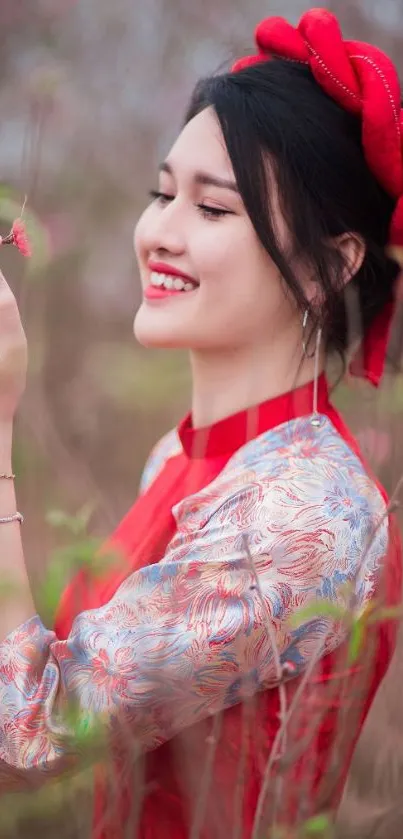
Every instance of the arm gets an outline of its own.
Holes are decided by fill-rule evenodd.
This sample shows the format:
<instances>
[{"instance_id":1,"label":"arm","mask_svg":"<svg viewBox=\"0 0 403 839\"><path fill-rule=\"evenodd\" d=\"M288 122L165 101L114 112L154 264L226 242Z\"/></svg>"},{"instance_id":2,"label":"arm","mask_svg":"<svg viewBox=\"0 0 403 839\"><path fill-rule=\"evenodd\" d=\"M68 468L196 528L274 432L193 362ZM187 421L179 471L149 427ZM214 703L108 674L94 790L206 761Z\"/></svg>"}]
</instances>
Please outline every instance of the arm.
<instances>
[{"instance_id":1,"label":"arm","mask_svg":"<svg viewBox=\"0 0 403 839\"><path fill-rule=\"evenodd\" d=\"M27 360L27 345L15 299L0 270L0 474L10 474L12 470L12 441L14 416L25 387ZM18 596L3 597L0 606L0 641L13 628L35 612L27 576L21 540L20 525L17 521L7 524L0 524L0 581L6 580L18 590ZM0 517L15 513L16 509L15 489L11 480L0 479Z\"/></svg>"},{"instance_id":2,"label":"arm","mask_svg":"<svg viewBox=\"0 0 403 839\"><path fill-rule=\"evenodd\" d=\"M341 567L344 579L354 579L362 561L362 546L369 524L377 521L381 512L370 482L361 477L355 482L354 467L331 468L332 440L327 455L297 462L295 454L283 460L276 476L269 477L273 465L259 458L259 474L241 464L237 492L232 477L218 494L202 495L203 515L198 519L198 504L185 515L163 562L129 576L106 606L79 615L66 642L57 641L54 633L46 630L34 613L26 575L19 524L0 524L0 576L11 576L24 587L18 602L6 603L0 611L0 692L0 787L19 785L37 772L58 772L71 761L73 745L63 712L72 701L84 719L93 712L100 712L112 728L123 715L137 738L140 751L150 750L196 721L242 700L244 696L276 683L276 673L265 621L269 615L282 662L292 660L297 672L304 668L322 639L324 653L336 647L343 637L342 627L328 620L309 621L291 632L286 621L295 610L321 595L338 600ZM24 386L26 357L25 341L14 298L0 275L0 473L11 470L12 419ZM387 547L387 521L378 530L359 580L359 602L364 605L372 595L376 572ZM15 512L15 493L9 481L0 481L0 516ZM247 539L260 584L257 590L254 575L243 551L243 536ZM241 484L245 474L251 479L248 487Z\"/></svg>"},{"instance_id":3,"label":"arm","mask_svg":"<svg viewBox=\"0 0 403 839\"><path fill-rule=\"evenodd\" d=\"M295 631L286 624L290 613L314 599L325 579L332 599L338 600L337 572L331 540L348 532L344 522L338 524L339 534L331 531L327 520L319 530L300 514L305 501L300 494L287 515L287 527L277 516L272 501L273 487L265 481L238 491L212 513L207 525L197 530L189 520L173 541L163 562L140 570L129 577L106 606L79 615L67 640L60 642L34 617L9 635L0 648L0 680L1 692L0 739L4 781L13 782L15 772L28 779L31 772L60 772L71 749L69 734L60 722L60 714L71 700L78 704L82 716L100 712L112 728L123 716L133 732L139 751L149 751L199 720L242 701L244 697L278 683L266 622L269 614L282 663L291 660L297 673L304 669L323 638L323 654L336 647L344 637L343 628L326 618L307 621ZM368 557L370 577L385 548L384 527ZM256 576L244 554L242 537L246 532L261 590L256 589ZM346 577L355 575L355 546L345 542L349 562ZM289 481L276 479L275 496L288 493ZM368 597L372 585L368 579L362 589L363 602ZM270 530L265 515L272 514Z\"/></svg>"},{"instance_id":4,"label":"arm","mask_svg":"<svg viewBox=\"0 0 403 839\"><path fill-rule=\"evenodd\" d=\"M0 583L4 582L11 593L1 597L0 604L0 641L16 626L24 621L35 613L35 609L30 590L23 552L21 537L21 526L18 521L0 525ZM0 474L11 474L11 450L12 428L0 424ZM13 482L9 480L0 480L0 517L12 514L16 511L16 500Z\"/></svg>"}]
</instances>

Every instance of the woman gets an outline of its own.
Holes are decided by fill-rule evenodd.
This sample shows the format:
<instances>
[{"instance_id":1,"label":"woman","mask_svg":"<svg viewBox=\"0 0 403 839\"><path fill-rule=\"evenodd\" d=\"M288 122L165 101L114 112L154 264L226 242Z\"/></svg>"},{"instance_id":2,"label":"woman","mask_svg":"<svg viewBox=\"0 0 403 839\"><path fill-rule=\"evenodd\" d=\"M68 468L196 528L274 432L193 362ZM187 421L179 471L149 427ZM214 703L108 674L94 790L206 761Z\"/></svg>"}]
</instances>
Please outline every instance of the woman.
<instances>
[{"instance_id":1,"label":"woman","mask_svg":"<svg viewBox=\"0 0 403 839\"><path fill-rule=\"evenodd\" d=\"M156 837L262 837L276 823L295 826L314 813L337 806L353 745L393 652L394 626L374 622L353 656L346 617L361 617L380 603L396 603L400 587L400 546L385 494L368 471L355 442L329 401L324 366L334 352L343 358L351 343L349 313L351 301L358 302L365 341L353 371L380 383L399 268L385 249L403 242L403 165L399 84L392 63L374 47L342 40L336 19L327 11L307 12L296 30L280 19L265 20L257 29L258 56L239 62L230 73L202 81L194 92L183 129L160 170L158 189L136 228L135 244L144 296L135 320L135 336L146 346L189 348L193 375L192 412L155 449L146 467L139 498L110 541L124 561L95 582L82 572L64 595L54 633L45 629L35 613L26 580L12 481L0 481L0 562L24 584L27 596L1 610L1 785L17 788L74 765L74 747L64 713L70 700L84 721L98 711L107 725L116 761L112 787L101 768L97 794L97 835ZM1 327L0 472L10 474L12 420L24 385L25 344L14 300L4 280ZM3 358L18 358L9 369Z\"/></svg>"}]
</instances>

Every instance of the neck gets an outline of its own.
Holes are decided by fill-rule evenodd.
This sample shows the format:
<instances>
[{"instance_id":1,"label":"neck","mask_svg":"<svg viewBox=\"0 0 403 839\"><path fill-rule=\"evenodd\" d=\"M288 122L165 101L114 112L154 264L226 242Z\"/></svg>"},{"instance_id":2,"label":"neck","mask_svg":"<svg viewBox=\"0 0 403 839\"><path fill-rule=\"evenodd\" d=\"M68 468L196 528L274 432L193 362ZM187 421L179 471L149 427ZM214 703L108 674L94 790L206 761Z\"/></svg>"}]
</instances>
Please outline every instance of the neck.
<instances>
[{"instance_id":1,"label":"neck","mask_svg":"<svg viewBox=\"0 0 403 839\"><path fill-rule=\"evenodd\" d=\"M249 407L259 404L303 385L314 379L315 371L315 359L296 357L295 352L286 357L282 355L281 360L272 353L264 354L251 347L247 352L244 347L241 351L232 349L226 352L192 352L191 359L193 385L192 402L192 413L193 427L198 428L210 425ZM319 357L318 374L324 370L324 356Z\"/></svg>"}]
</instances>

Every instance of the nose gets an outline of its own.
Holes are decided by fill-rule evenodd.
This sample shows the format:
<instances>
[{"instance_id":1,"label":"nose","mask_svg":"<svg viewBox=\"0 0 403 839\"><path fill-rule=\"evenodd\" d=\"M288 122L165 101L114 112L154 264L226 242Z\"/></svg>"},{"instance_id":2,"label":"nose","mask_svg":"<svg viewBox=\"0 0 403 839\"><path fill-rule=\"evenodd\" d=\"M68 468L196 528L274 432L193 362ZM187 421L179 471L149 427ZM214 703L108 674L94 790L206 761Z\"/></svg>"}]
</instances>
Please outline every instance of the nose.
<instances>
[{"instance_id":1,"label":"nose","mask_svg":"<svg viewBox=\"0 0 403 839\"><path fill-rule=\"evenodd\" d=\"M150 225L148 233L148 247L150 252L160 255L164 252L177 255L183 253L185 248L183 213L176 197L171 202L158 211L155 215Z\"/></svg>"}]
</instances>

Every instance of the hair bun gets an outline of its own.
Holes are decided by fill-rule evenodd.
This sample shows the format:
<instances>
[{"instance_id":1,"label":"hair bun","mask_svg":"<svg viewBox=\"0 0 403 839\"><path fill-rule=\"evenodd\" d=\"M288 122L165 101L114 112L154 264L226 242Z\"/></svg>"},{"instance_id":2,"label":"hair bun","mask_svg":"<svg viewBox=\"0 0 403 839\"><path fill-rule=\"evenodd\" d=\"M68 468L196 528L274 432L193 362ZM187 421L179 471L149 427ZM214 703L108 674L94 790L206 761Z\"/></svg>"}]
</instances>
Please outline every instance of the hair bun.
<instances>
[{"instance_id":1,"label":"hair bun","mask_svg":"<svg viewBox=\"0 0 403 839\"><path fill-rule=\"evenodd\" d=\"M397 71L389 57L376 47L357 41L347 41L343 39L339 23L334 14L325 9L314 9L304 14L296 29L281 17L274 17L263 20L256 28L255 38L259 53L234 64L233 71L274 56L307 64L310 68L315 79L324 91L343 108L360 116L362 121L362 144L368 166L388 194L397 199L403 194L403 148L402 143L403 113L401 109L401 91ZM392 225L391 236L403 241L403 218L400 209Z\"/></svg>"}]
</instances>

